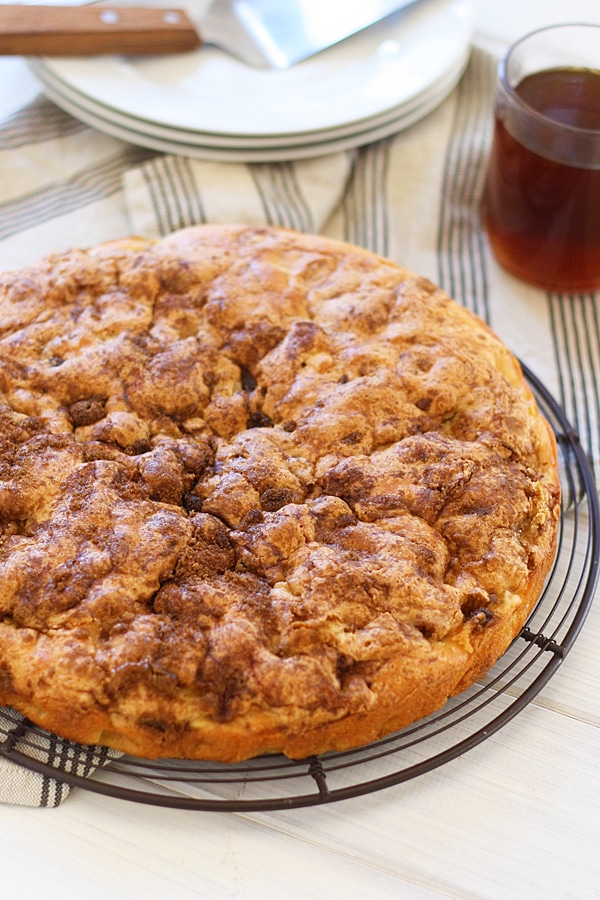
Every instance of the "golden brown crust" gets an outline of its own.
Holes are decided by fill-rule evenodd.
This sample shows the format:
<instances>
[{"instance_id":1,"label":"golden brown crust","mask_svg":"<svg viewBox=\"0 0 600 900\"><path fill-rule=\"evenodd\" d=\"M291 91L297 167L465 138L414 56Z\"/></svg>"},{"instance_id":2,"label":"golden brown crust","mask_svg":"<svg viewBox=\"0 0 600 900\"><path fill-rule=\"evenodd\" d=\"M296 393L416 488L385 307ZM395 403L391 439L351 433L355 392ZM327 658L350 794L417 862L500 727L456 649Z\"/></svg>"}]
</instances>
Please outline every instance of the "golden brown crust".
<instances>
[{"instance_id":1,"label":"golden brown crust","mask_svg":"<svg viewBox=\"0 0 600 900\"><path fill-rule=\"evenodd\" d=\"M278 750L294 757L360 745L428 714L486 672L517 634L539 596L554 555L560 495L555 442L511 353L486 326L432 284L366 251L339 242L277 229L198 226L153 243L137 238L55 256L0 281L0 699L60 735L144 755L236 760Z\"/></svg>"}]
</instances>

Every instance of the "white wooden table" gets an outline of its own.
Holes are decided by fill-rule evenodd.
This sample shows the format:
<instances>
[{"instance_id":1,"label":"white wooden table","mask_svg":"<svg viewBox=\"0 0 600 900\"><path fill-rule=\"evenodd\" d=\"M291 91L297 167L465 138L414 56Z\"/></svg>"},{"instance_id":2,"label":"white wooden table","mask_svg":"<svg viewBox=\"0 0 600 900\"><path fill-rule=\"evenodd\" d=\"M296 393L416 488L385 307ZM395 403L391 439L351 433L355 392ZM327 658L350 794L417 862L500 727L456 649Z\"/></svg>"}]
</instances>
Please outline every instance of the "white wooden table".
<instances>
[{"instance_id":1,"label":"white wooden table","mask_svg":"<svg viewBox=\"0 0 600 900\"><path fill-rule=\"evenodd\" d=\"M502 730L459 759L407 783L364 797L296 811L261 813L191 812L145 806L77 790L58 809L29 809L0 805L1 865L0 890L3 897L44 898L175 898L359 898L467 898L588 900L600 894L600 602L592 609L581 635L565 663L532 704ZM540 25L564 20L600 22L599 0L478 0L477 35L499 46ZM0 59L0 119L33 97L39 89L21 59Z\"/></svg>"}]
</instances>

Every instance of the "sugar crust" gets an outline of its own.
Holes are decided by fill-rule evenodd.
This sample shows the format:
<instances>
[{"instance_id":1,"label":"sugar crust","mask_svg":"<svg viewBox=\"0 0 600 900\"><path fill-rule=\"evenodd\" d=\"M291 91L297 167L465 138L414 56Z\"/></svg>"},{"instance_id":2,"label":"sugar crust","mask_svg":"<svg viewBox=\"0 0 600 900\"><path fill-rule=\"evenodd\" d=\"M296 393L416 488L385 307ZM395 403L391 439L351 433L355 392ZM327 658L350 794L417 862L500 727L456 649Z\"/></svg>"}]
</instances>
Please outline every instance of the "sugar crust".
<instances>
[{"instance_id":1,"label":"sugar crust","mask_svg":"<svg viewBox=\"0 0 600 900\"><path fill-rule=\"evenodd\" d=\"M283 229L198 225L154 242L133 238L56 255L0 279L0 699L58 735L151 758L167 756L235 761L272 751L296 757L362 745L431 713L487 672L519 632L540 594L554 557L560 502L556 444L514 357L486 325L428 281L359 247Z\"/></svg>"}]
</instances>

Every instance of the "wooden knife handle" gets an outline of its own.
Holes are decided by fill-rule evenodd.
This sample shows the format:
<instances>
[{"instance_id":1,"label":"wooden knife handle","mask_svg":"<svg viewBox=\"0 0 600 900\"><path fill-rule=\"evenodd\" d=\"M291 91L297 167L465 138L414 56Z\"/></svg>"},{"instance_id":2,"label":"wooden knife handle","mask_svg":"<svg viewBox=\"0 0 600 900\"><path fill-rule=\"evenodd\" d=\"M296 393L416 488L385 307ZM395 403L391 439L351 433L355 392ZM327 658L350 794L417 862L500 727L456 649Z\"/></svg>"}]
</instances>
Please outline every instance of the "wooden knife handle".
<instances>
[{"instance_id":1,"label":"wooden knife handle","mask_svg":"<svg viewBox=\"0 0 600 900\"><path fill-rule=\"evenodd\" d=\"M198 33L185 12L179 9L167 9L97 5L75 6L35 6L11 4L0 6L0 55L77 56L99 54L148 54L182 52L197 48L201 43Z\"/></svg>"}]
</instances>

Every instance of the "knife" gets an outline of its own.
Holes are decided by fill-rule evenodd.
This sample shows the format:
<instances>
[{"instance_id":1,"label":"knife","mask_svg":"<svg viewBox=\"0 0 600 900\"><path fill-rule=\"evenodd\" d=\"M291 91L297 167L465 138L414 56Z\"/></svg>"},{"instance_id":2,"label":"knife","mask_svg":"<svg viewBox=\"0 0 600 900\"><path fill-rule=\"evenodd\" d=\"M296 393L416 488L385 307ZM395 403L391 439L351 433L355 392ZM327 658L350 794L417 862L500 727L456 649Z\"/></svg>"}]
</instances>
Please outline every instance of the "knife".
<instances>
[{"instance_id":1,"label":"knife","mask_svg":"<svg viewBox=\"0 0 600 900\"><path fill-rule=\"evenodd\" d=\"M213 0L205 14L198 17L196 5L188 3L185 9L161 8L154 6L115 5L51 6L16 4L0 5L0 55L81 56L99 54L150 54L192 51L204 44L214 44L253 67L285 69L341 41L405 7L412 5L418 0L261 0Z\"/></svg>"}]
</instances>

